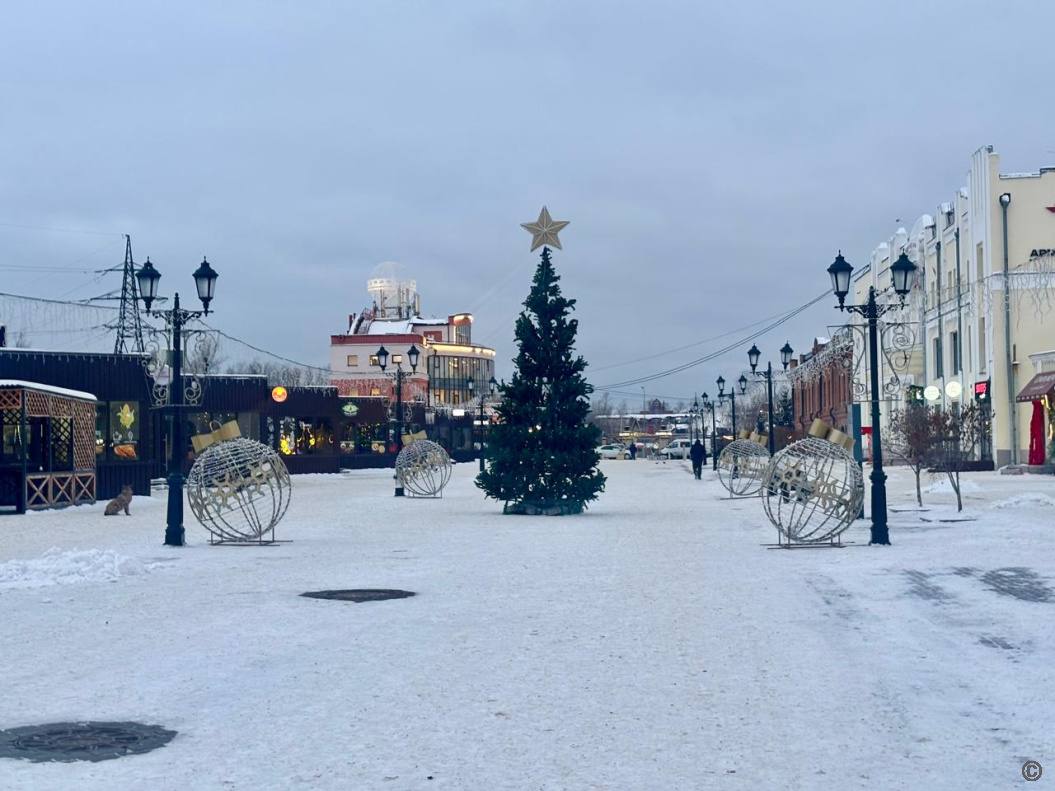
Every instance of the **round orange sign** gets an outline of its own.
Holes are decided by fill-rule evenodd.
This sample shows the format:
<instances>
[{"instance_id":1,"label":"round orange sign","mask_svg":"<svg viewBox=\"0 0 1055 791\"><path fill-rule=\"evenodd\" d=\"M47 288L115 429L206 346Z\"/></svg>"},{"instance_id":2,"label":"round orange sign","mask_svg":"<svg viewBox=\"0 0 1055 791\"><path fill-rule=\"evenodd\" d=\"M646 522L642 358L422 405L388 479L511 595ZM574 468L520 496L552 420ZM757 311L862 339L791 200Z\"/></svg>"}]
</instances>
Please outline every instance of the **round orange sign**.
<instances>
[{"instance_id":1,"label":"round orange sign","mask_svg":"<svg viewBox=\"0 0 1055 791\"><path fill-rule=\"evenodd\" d=\"M277 386L272 389L271 396L274 402L281 403L287 400L288 392L286 388L282 386Z\"/></svg>"}]
</instances>

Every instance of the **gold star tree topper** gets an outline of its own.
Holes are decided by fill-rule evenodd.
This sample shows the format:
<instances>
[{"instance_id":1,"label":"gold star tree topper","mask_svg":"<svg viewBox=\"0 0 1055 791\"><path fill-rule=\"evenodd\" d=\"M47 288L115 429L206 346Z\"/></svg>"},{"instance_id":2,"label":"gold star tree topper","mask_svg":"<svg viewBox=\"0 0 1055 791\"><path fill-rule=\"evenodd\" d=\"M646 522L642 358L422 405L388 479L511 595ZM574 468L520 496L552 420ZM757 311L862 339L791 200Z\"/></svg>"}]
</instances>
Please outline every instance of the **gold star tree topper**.
<instances>
[{"instance_id":1,"label":"gold star tree topper","mask_svg":"<svg viewBox=\"0 0 1055 791\"><path fill-rule=\"evenodd\" d=\"M557 234L570 223L566 221L554 221L549 214L548 209L544 206L541 211L537 221L533 223L524 223L520 225L533 235L531 252L543 245L555 247L557 250L562 248Z\"/></svg>"}]
</instances>

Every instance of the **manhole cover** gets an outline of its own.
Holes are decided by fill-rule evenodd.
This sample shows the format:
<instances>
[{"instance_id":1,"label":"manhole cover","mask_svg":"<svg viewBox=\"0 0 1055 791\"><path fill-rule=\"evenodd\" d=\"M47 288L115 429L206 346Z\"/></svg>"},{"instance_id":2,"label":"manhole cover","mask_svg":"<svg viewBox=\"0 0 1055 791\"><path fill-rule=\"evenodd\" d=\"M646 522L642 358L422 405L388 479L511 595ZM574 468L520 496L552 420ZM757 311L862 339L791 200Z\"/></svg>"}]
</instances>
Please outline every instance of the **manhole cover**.
<instances>
[{"instance_id":1,"label":"manhole cover","mask_svg":"<svg viewBox=\"0 0 1055 791\"><path fill-rule=\"evenodd\" d=\"M19 758L38 762L57 761L103 761L128 755L148 752L167 744L177 733L158 726L132 722L68 722L14 728L0 731L0 757Z\"/></svg>"},{"instance_id":2,"label":"manhole cover","mask_svg":"<svg viewBox=\"0 0 1055 791\"><path fill-rule=\"evenodd\" d=\"M359 602L377 601L410 597L416 595L415 592L395 589L350 589L346 590L330 590L307 592L300 594L305 597L332 600Z\"/></svg>"}]
</instances>

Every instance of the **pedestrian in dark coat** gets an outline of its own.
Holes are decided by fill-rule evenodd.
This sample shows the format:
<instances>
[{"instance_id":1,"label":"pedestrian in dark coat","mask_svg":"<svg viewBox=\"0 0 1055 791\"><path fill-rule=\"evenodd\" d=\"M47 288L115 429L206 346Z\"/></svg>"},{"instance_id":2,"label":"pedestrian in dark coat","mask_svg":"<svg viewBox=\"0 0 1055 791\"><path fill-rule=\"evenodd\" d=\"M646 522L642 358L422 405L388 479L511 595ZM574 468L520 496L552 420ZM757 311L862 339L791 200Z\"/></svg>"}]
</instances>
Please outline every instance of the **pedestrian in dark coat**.
<instances>
[{"instance_id":1,"label":"pedestrian in dark coat","mask_svg":"<svg viewBox=\"0 0 1055 791\"><path fill-rule=\"evenodd\" d=\"M628 450L630 454L630 460L636 459L637 447L635 443L632 440L629 446Z\"/></svg>"},{"instance_id":2,"label":"pedestrian in dark coat","mask_svg":"<svg viewBox=\"0 0 1055 791\"><path fill-rule=\"evenodd\" d=\"M696 479L701 479L702 469L703 464L706 458L706 450L698 438L692 446L690 450L690 457L692 464L693 472Z\"/></svg>"}]
</instances>

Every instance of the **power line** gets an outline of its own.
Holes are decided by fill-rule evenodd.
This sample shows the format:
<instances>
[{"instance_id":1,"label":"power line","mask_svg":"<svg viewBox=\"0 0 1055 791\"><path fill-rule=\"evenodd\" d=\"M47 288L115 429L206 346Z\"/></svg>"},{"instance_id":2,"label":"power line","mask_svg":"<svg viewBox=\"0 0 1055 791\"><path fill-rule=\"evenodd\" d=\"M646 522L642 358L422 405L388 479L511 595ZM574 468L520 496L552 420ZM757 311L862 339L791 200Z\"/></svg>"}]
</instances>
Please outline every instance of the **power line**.
<instances>
[{"instance_id":1,"label":"power line","mask_svg":"<svg viewBox=\"0 0 1055 791\"><path fill-rule=\"evenodd\" d=\"M596 386L595 390L605 391L630 386L642 384L669 376L703 364L763 335L788 321L828 296L830 291L826 290L813 299L789 312L778 319L759 330L733 342L715 351L696 359L667 370L629 380L617 382L604 386Z\"/></svg>"},{"instance_id":2,"label":"power line","mask_svg":"<svg viewBox=\"0 0 1055 791\"><path fill-rule=\"evenodd\" d=\"M48 232L81 234L103 236L111 236L116 237L121 235L116 233L95 231L94 230L61 228L45 226L0 222L0 227L27 230L32 230Z\"/></svg>"}]
</instances>

